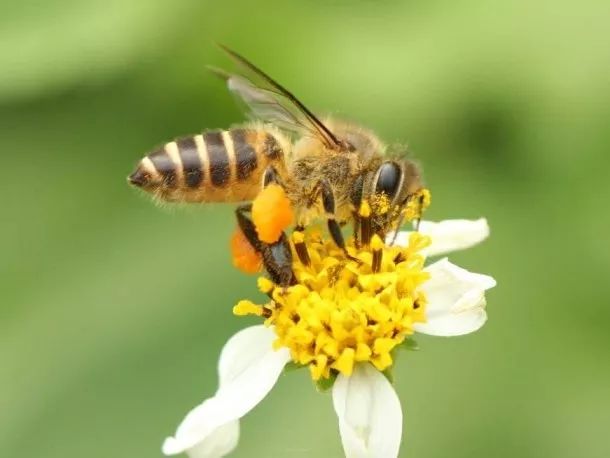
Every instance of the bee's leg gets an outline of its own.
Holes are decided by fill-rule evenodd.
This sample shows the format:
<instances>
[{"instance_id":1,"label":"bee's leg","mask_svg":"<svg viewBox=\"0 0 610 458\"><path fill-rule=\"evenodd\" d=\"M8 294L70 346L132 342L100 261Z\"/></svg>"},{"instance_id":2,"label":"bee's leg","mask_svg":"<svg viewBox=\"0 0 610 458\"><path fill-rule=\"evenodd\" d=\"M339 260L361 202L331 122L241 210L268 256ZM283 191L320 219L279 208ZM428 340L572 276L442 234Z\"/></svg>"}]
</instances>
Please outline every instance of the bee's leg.
<instances>
[{"instance_id":1,"label":"bee's leg","mask_svg":"<svg viewBox=\"0 0 610 458\"><path fill-rule=\"evenodd\" d=\"M270 164L265 171L263 178L263 188L267 187L268 185L273 183L277 184L283 188L285 188L278 174L276 169ZM295 250L302 264L306 266L310 266L310 259L306 244L302 241L298 241L293 240ZM305 229L305 227L301 225L296 225L293 232L300 232L302 233Z\"/></svg>"},{"instance_id":2,"label":"bee's leg","mask_svg":"<svg viewBox=\"0 0 610 458\"><path fill-rule=\"evenodd\" d=\"M372 236L371 220L370 215L360 215L360 241L363 247L367 247L369 246Z\"/></svg>"},{"instance_id":3,"label":"bee's leg","mask_svg":"<svg viewBox=\"0 0 610 458\"><path fill-rule=\"evenodd\" d=\"M246 238L255 250L261 254L266 271L274 282L284 287L294 283L294 275L292 269L292 254L288 239L283 231L278 241L271 244L260 241L253 222L248 214L251 212L252 204L249 203L238 206L235 211L238 225Z\"/></svg>"},{"instance_id":4,"label":"bee's leg","mask_svg":"<svg viewBox=\"0 0 610 458\"><path fill-rule=\"evenodd\" d=\"M264 173L263 180L263 188L267 187L268 185L273 183L277 184L283 188L285 188L274 166L271 165L267 167ZM302 241L297 242L293 240L295 250L302 264L306 266L310 266L310 259L306 244ZM297 225L292 232L300 232L302 233L305 229L305 227L301 225Z\"/></svg>"},{"instance_id":5,"label":"bee's leg","mask_svg":"<svg viewBox=\"0 0 610 458\"><path fill-rule=\"evenodd\" d=\"M238 225L240 229L248 241L257 252L261 252L263 242L259 239L253 222L248 214L252 211L252 203L245 203L247 204L242 204L236 207L235 212Z\"/></svg>"},{"instance_id":6,"label":"bee's leg","mask_svg":"<svg viewBox=\"0 0 610 458\"><path fill-rule=\"evenodd\" d=\"M356 248L360 248L361 244L360 243L360 218L357 212L352 212L353 222L353 234Z\"/></svg>"},{"instance_id":7,"label":"bee's leg","mask_svg":"<svg viewBox=\"0 0 610 458\"><path fill-rule=\"evenodd\" d=\"M298 224L293 229L292 237L292 241L297 255L302 265L306 266L310 266L311 260L305 239L304 230L305 232L305 226Z\"/></svg>"},{"instance_id":8,"label":"bee's leg","mask_svg":"<svg viewBox=\"0 0 610 458\"><path fill-rule=\"evenodd\" d=\"M279 185L283 188L284 186L281 180L277 171L273 165L269 165L265 170L263 177L263 188L267 187L270 184L274 183Z\"/></svg>"},{"instance_id":9,"label":"bee's leg","mask_svg":"<svg viewBox=\"0 0 610 458\"><path fill-rule=\"evenodd\" d=\"M397 236L399 232L405 217L405 213L403 212L402 212L394 229L394 233L391 240L389 244L391 246L393 246L397 238ZM416 224L419 225L419 223Z\"/></svg>"},{"instance_id":10,"label":"bee's leg","mask_svg":"<svg viewBox=\"0 0 610 458\"><path fill-rule=\"evenodd\" d=\"M418 211L419 215L414 222L414 230L419 233L419 228L421 220L421 216L423 209L424 199L424 195L420 196L418 201L419 207Z\"/></svg>"},{"instance_id":11,"label":"bee's leg","mask_svg":"<svg viewBox=\"0 0 610 458\"><path fill-rule=\"evenodd\" d=\"M283 231L279 240L271 244L263 243L263 248L261 252L263 258L263 262L268 273L273 281L283 287L287 287L296 283L295 277L292 268L292 253L288 239Z\"/></svg>"},{"instance_id":12,"label":"bee's leg","mask_svg":"<svg viewBox=\"0 0 610 458\"><path fill-rule=\"evenodd\" d=\"M352 183L352 187L350 193L350 200L353 207L352 213L353 223L353 230L354 242L357 249L361 249L361 225L360 212L364 191L364 178L362 174Z\"/></svg>"},{"instance_id":13,"label":"bee's leg","mask_svg":"<svg viewBox=\"0 0 610 458\"><path fill-rule=\"evenodd\" d=\"M330 184L325 178L318 183L316 187L321 193L323 206L327 220L327 226L330 234L335 244L341 249L342 249L348 259L354 260L360 262L357 258L355 258L348 253L347 250L341 228L338 222L335 218L335 212L336 210L334 193Z\"/></svg>"}]
</instances>

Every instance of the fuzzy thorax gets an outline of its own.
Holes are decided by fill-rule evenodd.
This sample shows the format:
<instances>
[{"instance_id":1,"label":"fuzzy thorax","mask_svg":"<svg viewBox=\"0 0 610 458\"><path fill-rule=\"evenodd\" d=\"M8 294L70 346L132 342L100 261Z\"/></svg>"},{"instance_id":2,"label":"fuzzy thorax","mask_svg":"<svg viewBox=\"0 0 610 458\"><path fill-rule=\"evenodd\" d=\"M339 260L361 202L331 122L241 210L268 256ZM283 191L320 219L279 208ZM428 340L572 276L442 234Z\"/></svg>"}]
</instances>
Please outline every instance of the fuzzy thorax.
<instances>
[{"instance_id":1,"label":"fuzzy thorax","mask_svg":"<svg viewBox=\"0 0 610 458\"><path fill-rule=\"evenodd\" d=\"M348 243L348 250L359 262L349 258L329 240L325 240L317 233L294 232L290 245L305 243L309 254L309 266L301 265L295 252L293 268L296 280L295 285L284 288L263 277L258 280L259 289L270 297L269 303L259 305L247 300L240 301L234 308L235 315L255 315L263 317L267 326L272 326L277 336L274 347L287 347L296 365L309 366L313 380L328 379L338 374L351 375L355 363L369 361L382 372L393 364L392 351L414 332L413 325L425 321L426 299L419 287L429 277L423 270L424 257L417 253L430 244L429 238L417 233L411 234L408 247L387 246L378 236L374 236L369 247L355 248L353 241Z\"/></svg>"}]
</instances>

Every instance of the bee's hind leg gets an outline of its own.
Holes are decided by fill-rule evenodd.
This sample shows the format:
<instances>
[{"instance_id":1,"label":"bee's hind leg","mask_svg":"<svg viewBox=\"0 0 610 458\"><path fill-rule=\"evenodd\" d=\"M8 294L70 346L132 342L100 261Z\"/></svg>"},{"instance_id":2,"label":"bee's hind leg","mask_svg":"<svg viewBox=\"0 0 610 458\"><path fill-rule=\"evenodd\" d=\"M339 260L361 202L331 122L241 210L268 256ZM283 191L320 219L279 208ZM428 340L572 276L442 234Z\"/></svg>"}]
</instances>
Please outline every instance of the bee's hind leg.
<instances>
[{"instance_id":1,"label":"bee's hind leg","mask_svg":"<svg viewBox=\"0 0 610 458\"><path fill-rule=\"evenodd\" d=\"M272 281L284 287L294 284L295 281L292 269L292 254L288 239L284 232L276 242L269 244L264 242L259 239L255 226L249 214L252 208L252 203L240 205L235 210L238 226L254 249L261 254L265 268Z\"/></svg>"},{"instance_id":2,"label":"bee's hind leg","mask_svg":"<svg viewBox=\"0 0 610 458\"><path fill-rule=\"evenodd\" d=\"M276 169L273 165L269 165L265 170L263 177L263 188L266 188L270 184L277 184L284 188L284 186Z\"/></svg>"}]
</instances>

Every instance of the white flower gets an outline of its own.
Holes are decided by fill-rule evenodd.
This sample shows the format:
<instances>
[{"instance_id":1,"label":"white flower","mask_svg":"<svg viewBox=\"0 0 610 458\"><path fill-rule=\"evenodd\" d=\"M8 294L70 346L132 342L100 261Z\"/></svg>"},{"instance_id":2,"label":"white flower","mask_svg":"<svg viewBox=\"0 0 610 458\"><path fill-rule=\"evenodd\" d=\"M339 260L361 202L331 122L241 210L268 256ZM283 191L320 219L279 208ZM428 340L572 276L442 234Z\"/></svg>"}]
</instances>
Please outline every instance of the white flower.
<instances>
[{"instance_id":1,"label":"white flower","mask_svg":"<svg viewBox=\"0 0 610 458\"><path fill-rule=\"evenodd\" d=\"M235 334L225 345L221 353L218 366L219 378L219 387L215 395L190 411L178 428L174 437L167 438L163 445L163 453L170 455L186 452L192 458L221 457L231 452L237 444L239 432L238 420L258 404L274 386L290 357L288 349L272 350L272 344L276 335L269 329L262 325L244 329Z\"/></svg>"},{"instance_id":2,"label":"white flower","mask_svg":"<svg viewBox=\"0 0 610 458\"><path fill-rule=\"evenodd\" d=\"M419 232L426 235L430 236L432 240L432 244L423 250L423 254L430 256L435 256L469 248L485 240L489 235L489 227L486 218L481 218L477 220L465 220L461 219L451 220L446 220L439 222L421 221L419 227ZM401 231L396 236L395 244L404 245L408 243L410 231ZM390 233L386 241L391 242L394 238L394 233Z\"/></svg>"},{"instance_id":3,"label":"white flower","mask_svg":"<svg viewBox=\"0 0 610 458\"><path fill-rule=\"evenodd\" d=\"M277 337L272 327L261 325L244 329L233 336L223 348L219 362L219 387L216 394L189 412L178 428L174 437L168 437L163 445L163 451L167 456L186 452L190 458L213 458L225 456L235 448L239 434L239 420L259 403L273 387L291 357L287 348L273 349L273 342ZM351 376L339 374L332 388L333 404L338 418L340 434L346 458L393 458L398 456L402 434L402 411L399 399L392 385L384 375L368 362L356 363ZM427 298L426 322L414 325L417 332L438 336L453 336L467 334L480 328L486 320L485 304L485 291L496 285L493 277L469 272L443 259L424 268L431 276L421 287ZM432 244L425 253L429 256L469 247L485 239L489 232L486 221L482 219L477 221L451 220L438 223L422 222L419 231L432 237ZM407 243L409 233L398 233L396 239L399 244Z\"/></svg>"}]
</instances>

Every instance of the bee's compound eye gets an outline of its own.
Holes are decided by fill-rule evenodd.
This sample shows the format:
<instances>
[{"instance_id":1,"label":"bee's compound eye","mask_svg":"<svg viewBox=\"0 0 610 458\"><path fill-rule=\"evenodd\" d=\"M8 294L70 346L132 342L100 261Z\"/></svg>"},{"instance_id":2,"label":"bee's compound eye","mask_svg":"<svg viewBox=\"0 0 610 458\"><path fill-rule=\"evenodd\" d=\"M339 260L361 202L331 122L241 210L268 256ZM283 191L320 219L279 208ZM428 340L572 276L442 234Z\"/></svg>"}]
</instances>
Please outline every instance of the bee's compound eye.
<instances>
[{"instance_id":1,"label":"bee's compound eye","mask_svg":"<svg viewBox=\"0 0 610 458\"><path fill-rule=\"evenodd\" d=\"M401 169L395 162L385 162L379 167L375 187L375 193L385 193L389 198L393 199L398 191L401 179Z\"/></svg>"}]
</instances>

